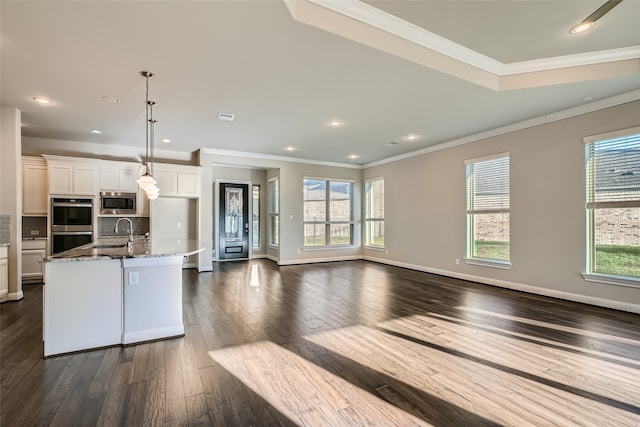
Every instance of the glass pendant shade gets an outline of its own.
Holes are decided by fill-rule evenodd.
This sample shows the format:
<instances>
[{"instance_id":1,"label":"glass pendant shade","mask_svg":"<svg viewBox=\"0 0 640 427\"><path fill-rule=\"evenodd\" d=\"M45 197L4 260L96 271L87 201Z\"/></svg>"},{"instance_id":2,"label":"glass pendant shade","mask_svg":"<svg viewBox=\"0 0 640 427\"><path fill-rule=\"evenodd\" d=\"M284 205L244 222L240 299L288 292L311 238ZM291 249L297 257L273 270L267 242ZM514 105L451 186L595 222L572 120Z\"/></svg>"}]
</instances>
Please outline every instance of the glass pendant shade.
<instances>
[{"instance_id":1,"label":"glass pendant shade","mask_svg":"<svg viewBox=\"0 0 640 427\"><path fill-rule=\"evenodd\" d=\"M153 178L149 173L148 171L137 180L138 185L146 192L149 189L155 186L156 182Z\"/></svg>"}]
</instances>

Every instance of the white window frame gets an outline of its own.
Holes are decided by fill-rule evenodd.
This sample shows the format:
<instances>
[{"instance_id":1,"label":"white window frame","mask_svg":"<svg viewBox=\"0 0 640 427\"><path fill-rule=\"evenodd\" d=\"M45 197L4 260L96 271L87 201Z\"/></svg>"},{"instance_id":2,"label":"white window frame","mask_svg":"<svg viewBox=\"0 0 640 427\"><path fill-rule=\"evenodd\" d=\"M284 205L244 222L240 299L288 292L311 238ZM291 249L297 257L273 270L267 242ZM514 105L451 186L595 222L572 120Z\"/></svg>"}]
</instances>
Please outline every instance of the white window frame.
<instances>
[{"instance_id":1,"label":"white window frame","mask_svg":"<svg viewBox=\"0 0 640 427\"><path fill-rule=\"evenodd\" d=\"M354 248L355 229L354 212L354 181L346 179L326 178L311 177L303 176L303 191L305 180L325 181L325 189L326 193L325 198L326 208L325 206L327 216L324 221L305 221L303 213L303 227L302 231L303 239L303 250L307 251L331 249ZM346 183L350 185L349 204L350 202L350 220L346 221L335 221L330 218L330 208L331 200L330 196L331 190L331 183ZM325 245L319 245L307 246L305 240L305 226L310 224L323 225L325 228ZM350 227L350 242L347 244L330 244L331 239L330 233L331 225L343 225L347 223ZM303 198L303 211L304 213L304 196Z\"/></svg>"},{"instance_id":2,"label":"white window frame","mask_svg":"<svg viewBox=\"0 0 640 427\"><path fill-rule=\"evenodd\" d=\"M260 219L261 221L260 208L261 200L263 196L262 192L262 188L260 184L252 185L251 195L252 199L252 216L251 220L252 226L252 248L256 250L260 250L262 246L261 233L261 228ZM258 205L256 210L254 207L254 193L257 189L258 195ZM254 222L254 218L257 214L257 230L253 229ZM257 245L254 244L254 240L257 235Z\"/></svg>"},{"instance_id":3,"label":"white window frame","mask_svg":"<svg viewBox=\"0 0 640 427\"><path fill-rule=\"evenodd\" d=\"M280 228L279 207L280 200L279 196L280 192L279 183L279 178L275 177L268 181L268 199L269 209L268 244L272 247L279 247L279 232ZM274 200L273 192L275 185L277 192ZM277 230L274 230L274 221L278 223Z\"/></svg>"},{"instance_id":4,"label":"white window frame","mask_svg":"<svg viewBox=\"0 0 640 427\"><path fill-rule=\"evenodd\" d=\"M383 194L382 204L384 209L384 177L378 177L365 180L364 203L365 208L364 219L364 225L365 229L364 236L365 241L364 246L369 249L380 250L385 250L385 243L378 245L372 243L370 233L370 225L374 223L381 223L384 228L384 212L382 217L375 217L371 215L371 207L373 194L369 192L373 188L372 184L376 182L382 182ZM384 240L384 233L383 238Z\"/></svg>"},{"instance_id":5,"label":"white window frame","mask_svg":"<svg viewBox=\"0 0 640 427\"><path fill-rule=\"evenodd\" d=\"M596 237L596 225L595 214L597 209L636 208L640 208L640 194L637 199L620 201L596 201L595 195L596 185L594 173L594 164L591 160L595 152L595 145L599 143L605 143L618 139L640 135L640 126L617 131L585 137L583 141L585 145L585 200L586 226L585 271L582 275L585 281L632 287L640 287L640 277L595 272L596 265L595 261L596 251L595 241Z\"/></svg>"},{"instance_id":6,"label":"white window frame","mask_svg":"<svg viewBox=\"0 0 640 427\"><path fill-rule=\"evenodd\" d=\"M469 166L479 163L506 158L508 159L509 173L507 176L510 195L510 166L511 160L509 151L495 154L478 158L465 160L465 170L466 178L465 182L466 188L466 215L467 219L466 236L466 256L463 258L466 264L476 265L504 269L510 269L512 265L509 253L509 260L494 259L490 258L482 258L474 256L473 251L475 239L474 220L474 215L478 214L497 213L510 213L510 206L488 210L486 209L476 209L473 205L475 201L474 193L474 186L469 177ZM511 240L509 236L509 246L511 246ZM509 228L511 221L509 218Z\"/></svg>"}]
</instances>

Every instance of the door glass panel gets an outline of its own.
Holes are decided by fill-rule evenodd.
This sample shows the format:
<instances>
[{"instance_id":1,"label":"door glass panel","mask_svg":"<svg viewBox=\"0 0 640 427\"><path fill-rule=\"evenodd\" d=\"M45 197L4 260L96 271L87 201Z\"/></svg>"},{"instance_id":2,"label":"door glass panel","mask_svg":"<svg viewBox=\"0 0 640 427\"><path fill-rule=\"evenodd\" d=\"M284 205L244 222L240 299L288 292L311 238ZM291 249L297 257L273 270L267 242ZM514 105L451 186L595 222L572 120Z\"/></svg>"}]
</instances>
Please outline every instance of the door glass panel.
<instances>
[{"instance_id":1,"label":"door glass panel","mask_svg":"<svg viewBox=\"0 0 640 427\"><path fill-rule=\"evenodd\" d=\"M243 196L241 188L225 188L225 237L227 241L235 241L242 240L243 220Z\"/></svg>"}]
</instances>

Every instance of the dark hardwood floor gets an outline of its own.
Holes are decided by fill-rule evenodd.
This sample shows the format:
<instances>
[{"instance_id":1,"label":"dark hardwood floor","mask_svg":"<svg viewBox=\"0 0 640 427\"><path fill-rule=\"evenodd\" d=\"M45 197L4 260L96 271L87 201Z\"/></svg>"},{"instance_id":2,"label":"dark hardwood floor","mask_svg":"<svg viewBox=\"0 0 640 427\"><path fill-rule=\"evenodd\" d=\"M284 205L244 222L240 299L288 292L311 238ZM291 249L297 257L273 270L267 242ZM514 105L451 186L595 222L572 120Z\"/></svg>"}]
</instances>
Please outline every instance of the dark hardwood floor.
<instances>
[{"instance_id":1,"label":"dark hardwood floor","mask_svg":"<svg viewBox=\"0 0 640 427\"><path fill-rule=\"evenodd\" d=\"M501 289L363 261L279 267L269 260L216 263L214 272L184 271L183 305L186 334L180 338L125 347L115 347L42 359L42 285L24 285L24 300L0 305L0 426L163 426L209 425L222 426L336 426L359 425L400 426L424 425L447 426L503 425L569 426L640 426L640 316ZM69 295L69 304L83 303Z\"/></svg>"}]
</instances>

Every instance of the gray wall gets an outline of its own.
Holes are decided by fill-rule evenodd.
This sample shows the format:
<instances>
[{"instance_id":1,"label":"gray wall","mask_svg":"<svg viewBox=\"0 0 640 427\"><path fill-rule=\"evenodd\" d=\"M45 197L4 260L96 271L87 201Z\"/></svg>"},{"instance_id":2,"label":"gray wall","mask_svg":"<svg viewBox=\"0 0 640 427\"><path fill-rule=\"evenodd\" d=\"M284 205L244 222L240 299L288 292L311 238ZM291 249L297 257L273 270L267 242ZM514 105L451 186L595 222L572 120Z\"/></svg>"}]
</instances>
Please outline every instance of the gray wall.
<instances>
[{"instance_id":1,"label":"gray wall","mask_svg":"<svg viewBox=\"0 0 640 427\"><path fill-rule=\"evenodd\" d=\"M585 270L585 151L583 137L640 125L640 100L629 103L439 151L366 169L363 178L385 177L385 243L389 253L363 249L364 256L385 262L548 295L595 303L614 301L614 307L640 311L640 288L587 282L580 276ZM510 151L511 187L511 270L465 264L465 160Z\"/></svg>"}]
</instances>

